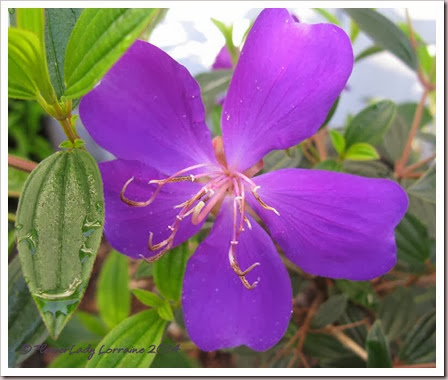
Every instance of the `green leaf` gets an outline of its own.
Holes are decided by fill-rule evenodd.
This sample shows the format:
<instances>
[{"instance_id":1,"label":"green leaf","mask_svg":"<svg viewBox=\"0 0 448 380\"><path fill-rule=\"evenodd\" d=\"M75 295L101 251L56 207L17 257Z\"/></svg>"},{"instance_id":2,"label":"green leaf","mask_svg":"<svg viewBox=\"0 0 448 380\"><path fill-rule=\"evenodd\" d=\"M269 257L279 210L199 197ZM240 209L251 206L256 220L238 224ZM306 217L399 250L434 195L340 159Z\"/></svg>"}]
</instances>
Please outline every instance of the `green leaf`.
<instances>
[{"instance_id":1,"label":"green leaf","mask_svg":"<svg viewBox=\"0 0 448 380\"><path fill-rule=\"evenodd\" d=\"M360 29L357 23L352 20L350 20L350 39L353 45L359 35Z\"/></svg>"},{"instance_id":2,"label":"green leaf","mask_svg":"<svg viewBox=\"0 0 448 380\"><path fill-rule=\"evenodd\" d=\"M367 143L355 143L349 147L344 156L346 160L362 161L375 160L379 159L379 155L374 146Z\"/></svg>"},{"instance_id":3,"label":"green leaf","mask_svg":"<svg viewBox=\"0 0 448 380\"><path fill-rule=\"evenodd\" d=\"M269 172L277 170L281 168L291 168L298 167L300 163L302 158L302 154L299 148L296 146L285 150L276 150L272 151L265 156L263 160L264 164L263 168L264 172Z\"/></svg>"},{"instance_id":4,"label":"green leaf","mask_svg":"<svg viewBox=\"0 0 448 380\"><path fill-rule=\"evenodd\" d=\"M395 117L397 107L392 101L384 100L368 106L355 116L350 122L345 132L346 145L348 148L355 143L363 143L376 144L380 143Z\"/></svg>"},{"instance_id":5,"label":"green leaf","mask_svg":"<svg viewBox=\"0 0 448 380\"><path fill-rule=\"evenodd\" d=\"M354 60L355 63L360 61L370 56L384 51L384 49L383 48L379 46L374 45L372 46L367 48L361 52L357 54Z\"/></svg>"},{"instance_id":6,"label":"green leaf","mask_svg":"<svg viewBox=\"0 0 448 380\"><path fill-rule=\"evenodd\" d=\"M99 312L101 317L108 327L112 328L129 316L131 305L131 297L129 289L129 276L128 272L129 262L128 257L112 249L109 254L104 263L99 276L97 287L97 299Z\"/></svg>"},{"instance_id":7,"label":"green leaf","mask_svg":"<svg viewBox=\"0 0 448 380\"><path fill-rule=\"evenodd\" d=\"M409 40L403 32L392 22L384 16L373 10L366 8L352 8L343 10L359 25L360 29L366 33L375 43L393 54L412 69L417 70L417 56Z\"/></svg>"},{"instance_id":8,"label":"green leaf","mask_svg":"<svg viewBox=\"0 0 448 380\"><path fill-rule=\"evenodd\" d=\"M343 171L347 173L354 174L366 177L379 178L390 178L393 174L393 170L388 166L384 163L380 161L343 161Z\"/></svg>"},{"instance_id":9,"label":"green leaf","mask_svg":"<svg viewBox=\"0 0 448 380\"><path fill-rule=\"evenodd\" d=\"M320 328L326 326L335 322L341 317L345 310L347 306L347 297L341 294L337 294L329 297L319 308L317 312L312 321L312 326L315 328Z\"/></svg>"},{"instance_id":10,"label":"green leaf","mask_svg":"<svg viewBox=\"0 0 448 380\"><path fill-rule=\"evenodd\" d=\"M338 322L343 325L358 322L368 317L367 311L363 308L350 302L349 302L346 307L345 311L339 319ZM364 346L367 335L367 325L363 324L351 328L344 331L347 335L360 345Z\"/></svg>"},{"instance_id":11,"label":"green leaf","mask_svg":"<svg viewBox=\"0 0 448 380\"><path fill-rule=\"evenodd\" d=\"M160 317L165 320L169 321L173 321L174 320L174 316L170 303L167 301L165 301L161 306L157 308L157 311Z\"/></svg>"},{"instance_id":12,"label":"green leaf","mask_svg":"<svg viewBox=\"0 0 448 380\"><path fill-rule=\"evenodd\" d=\"M189 256L188 242L175 248L170 252L154 263L154 280L157 287L160 292L167 300L178 301L180 300L183 279L187 261Z\"/></svg>"},{"instance_id":13,"label":"green leaf","mask_svg":"<svg viewBox=\"0 0 448 380\"><path fill-rule=\"evenodd\" d=\"M47 47L46 54L51 82L54 88L58 98L59 98L65 93L64 74L64 59L67 45L71 34L76 22L80 16L82 9L78 8L45 8L45 42Z\"/></svg>"},{"instance_id":14,"label":"green leaf","mask_svg":"<svg viewBox=\"0 0 448 380\"><path fill-rule=\"evenodd\" d=\"M76 23L67 45L64 63L64 77L66 88L64 96L72 99L83 95L90 91L95 85L138 37L157 14L155 9L110 8L102 9L89 8L84 10Z\"/></svg>"},{"instance_id":15,"label":"green leaf","mask_svg":"<svg viewBox=\"0 0 448 380\"><path fill-rule=\"evenodd\" d=\"M393 163L401 157L403 151L407 141L409 133L410 132L417 105L416 103L404 103L399 105L398 104L396 116L384 137L382 144L378 148L382 156L384 156L389 162ZM426 125L432 121L432 117L430 112L425 106L423 113L421 123L419 128Z\"/></svg>"},{"instance_id":16,"label":"green leaf","mask_svg":"<svg viewBox=\"0 0 448 380\"><path fill-rule=\"evenodd\" d=\"M389 368L393 367L387 339L384 334L382 328L381 321L377 319L369 331L366 342L366 349L368 354L367 367L372 368Z\"/></svg>"},{"instance_id":17,"label":"green leaf","mask_svg":"<svg viewBox=\"0 0 448 380\"><path fill-rule=\"evenodd\" d=\"M435 310L429 312L420 319L409 332L406 336L401 350L399 355L400 359L406 363L423 363L435 361L436 345L436 313Z\"/></svg>"},{"instance_id":18,"label":"green leaf","mask_svg":"<svg viewBox=\"0 0 448 380\"><path fill-rule=\"evenodd\" d=\"M224 94L227 90L229 86L233 71L234 70L217 70L215 71L198 74L195 78L199 84L201 89L202 97L204 105L206 109L207 113L209 113L218 100L218 97Z\"/></svg>"},{"instance_id":19,"label":"green leaf","mask_svg":"<svg viewBox=\"0 0 448 380\"><path fill-rule=\"evenodd\" d=\"M329 129L329 135L333 146L339 155L341 155L344 153L346 144L344 136L338 131L333 129Z\"/></svg>"},{"instance_id":20,"label":"green leaf","mask_svg":"<svg viewBox=\"0 0 448 380\"><path fill-rule=\"evenodd\" d=\"M329 111L325 120L321 125L319 128L319 130L324 127L328 125L335 113L338 106L340 100L340 96L339 95L333 103Z\"/></svg>"},{"instance_id":21,"label":"green leaf","mask_svg":"<svg viewBox=\"0 0 448 380\"><path fill-rule=\"evenodd\" d=\"M404 335L406 335L409 330L413 325L417 317L416 312L416 305L412 291L408 288L397 288L394 292L389 294L383 299L381 301L378 313L379 319L381 319L383 329L386 336L391 341Z\"/></svg>"},{"instance_id":22,"label":"green leaf","mask_svg":"<svg viewBox=\"0 0 448 380\"><path fill-rule=\"evenodd\" d=\"M11 197L16 197L18 198L22 191L25 182L28 177L28 173L24 171L10 167L8 167L8 196Z\"/></svg>"},{"instance_id":23,"label":"green leaf","mask_svg":"<svg viewBox=\"0 0 448 380\"><path fill-rule=\"evenodd\" d=\"M429 258L431 250L432 243L429 237L426 227L416 217L409 213L407 213L395 230L395 234L397 247L397 254L400 265L404 265L408 271L417 272L423 272L426 268L425 261Z\"/></svg>"},{"instance_id":24,"label":"green leaf","mask_svg":"<svg viewBox=\"0 0 448 380\"><path fill-rule=\"evenodd\" d=\"M34 350L27 351L27 350L22 351L25 344L33 346L43 343L48 335L47 331L38 311L33 301L22 273L20 261L17 255L8 265L8 366L13 368L17 366L32 354Z\"/></svg>"},{"instance_id":25,"label":"green leaf","mask_svg":"<svg viewBox=\"0 0 448 380\"><path fill-rule=\"evenodd\" d=\"M91 314L80 310L78 310L76 314L81 323L91 332L96 335L102 337L107 334L108 331L106 327L103 323L101 319L96 315Z\"/></svg>"},{"instance_id":26,"label":"green leaf","mask_svg":"<svg viewBox=\"0 0 448 380\"><path fill-rule=\"evenodd\" d=\"M228 26L226 25L222 22L216 19L211 18L211 20L215 26L219 29L223 36L225 40L226 46L229 52L231 57L234 64L237 62L238 56L238 52L233 42L233 25Z\"/></svg>"},{"instance_id":27,"label":"green leaf","mask_svg":"<svg viewBox=\"0 0 448 380\"><path fill-rule=\"evenodd\" d=\"M97 346L95 355L87 364L87 368L148 368L156 355L147 352L150 345L159 346L167 322L160 318L156 310L145 310L126 319L114 328ZM109 348L133 348L144 351L141 353L129 353L121 352L100 354L100 350L103 352Z\"/></svg>"},{"instance_id":28,"label":"green leaf","mask_svg":"<svg viewBox=\"0 0 448 380\"><path fill-rule=\"evenodd\" d=\"M132 289L132 292L140 302L147 306L155 308L159 307L164 304L165 301L159 296L156 294L152 292L146 290L140 289Z\"/></svg>"},{"instance_id":29,"label":"green leaf","mask_svg":"<svg viewBox=\"0 0 448 380\"><path fill-rule=\"evenodd\" d=\"M361 305L371 309L376 309L378 305L378 299L372 285L369 281L359 281L339 280L335 280L336 287L350 299L354 302Z\"/></svg>"},{"instance_id":30,"label":"green leaf","mask_svg":"<svg viewBox=\"0 0 448 380\"><path fill-rule=\"evenodd\" d=\"M340 25L340 23L339 21L333 14L326 10L322 8L314 8L314 12L315 11L326 19L327 21L336 25Z\"/></svg>"},{"instance_id":31,"label":"green leaf","mask_svg":"<svg viewBox=\"0 0 448 380\"><path fill-rule=\"evenodd\" d=\"M153 274L153 268L152 263L148 263L147 261L143 260L142 259L138 266L136 271L133 276L134 278L138 279L147 277L151 277Z\"/></svg>"},{"instance_id":32,"label":"green leaf","mask_svg":"<svg viewBox=\"0 0 448 380\"><path fill-rule=\"evenodd\" d=\"M430 237L435 237L436 213L436 201L435 197L436 181L436 167L434 163L427 171L424 175L407 189L410 202L408 211L416 217L427 226Z\"/></svg>"},{"instance_id":33,"label":"green leaf","mask_svg":"<svg viewBox=\"0 0 448 380\"><path fill-rule=\"evenodd\" d=\"M16 23L18 28L22 29L27 30L35 34L39 41L41 46L41 52L45 52L44 27L45 22L44 17L44 8L17 8L16 13Z\"/></svg>"},{"instance_id":34,"label":"green leaf","mask_svg":"<svg viewBox=\"0 0 448 380\"><path fill-rule=\"evenodd\" d=\"M317 163L313 168L314 169L324 170L333 171L339 172L342 171L342 167L341 163L340 163L335 160L331 159L327 159L327 160Z\"/></svg>"},{"instance_id":35,"label":"green leaf","mask_svg":"<svg viewBox=\"0 0 448 380\"><path fill-rule=\"evenodd\" d=\"M97 342L81 342L73 346L72 353L68 352L59 354L56 359L52 361L48 367L51 368L85 368L85 367L89 360L89 355L92 359ZM75 352L78 350L82 350L82 352Z\"/></svg>"},{"instance_id":36,"label":"green leaf","mask_svg":"<svg viewBox=\"0 0 448 380\"><path fill-rule=\"evenodd\" d=\"M89 279L101 238L104 220L103 193L101 178L96 162L88 152L83 150L57 152L40 163L27 179L19 203L16 222L18 249L24 276L49 332L54 337L58 336L81 300Z\"/></svg>"},{"instance_id":37,"label":"green leaf","mask_svg":"<svg viewBox=\"0 0 448 380\"><path fill-rule=\"evenodd\" d=\"M303 348L303 352L308 355L315 358L322 359L339 359L342 357L352 356L352 352L343 346L340 342L330 335L317 333L307 333L306 336Z\"/></svg>"},{"instance_id":38,"label":"green leaf","mask_svg":"<svg viewBox=\"0 0 448 380\"><path fill-rule=\"evenodd\" d=\"M436 193L435 195L436 187L436 166L435 164L430 167L422 177L407 189L408 193L426 202L436 204Z\"/></svg>"},{"instance_id":39,"label":"green leaf","mask_svg":"<svg viewBox=\"0 0 448 380\"><path fill-rule=\"evenodd\" d=\"M164 339L162 346L166 346L170 350L166 352L159 352L152 363L150 368L195 368L199 367L198 363L194 360L187 356L186 353L180 350L173 350L176 346L175 343L168 339Z\"/></svg>"}]
</instances>

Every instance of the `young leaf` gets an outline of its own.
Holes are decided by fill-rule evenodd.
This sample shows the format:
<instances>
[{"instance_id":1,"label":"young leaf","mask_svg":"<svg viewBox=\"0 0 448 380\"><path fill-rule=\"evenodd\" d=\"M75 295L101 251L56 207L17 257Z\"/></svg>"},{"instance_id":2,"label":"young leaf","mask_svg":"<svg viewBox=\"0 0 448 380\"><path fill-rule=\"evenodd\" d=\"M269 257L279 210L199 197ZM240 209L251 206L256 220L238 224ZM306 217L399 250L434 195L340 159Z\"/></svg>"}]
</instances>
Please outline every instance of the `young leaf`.
<instances>
[{"instance_id":1,"label":"young leaf","mask_svg":"<svg viewBox=\"0 0 448 380\"><path fill-rule=\"evenodd\" d=\"M350 20L350 39L353 45L359 35L360 29L357 23L352 20Z\"/></svg>"},{"instance_id":2,"label":"young leaf","mask_svg":"<svg viewBox=\"0 0 448 380\"><path fill-rule=\"evenodd\" d=\"M156 9L144 8L137 9L127 8L111 8L101 9L89 8L84 10L76 23L67 45L64 63L64 77L66 88L64 95L67 98L75 98L83 95L92 89L95 85L137 38L157 14Z\"/></svg>"},{"instance_id":3,"label":"young leaf","mask_svg":"<svg viewBox=\"0 0 448 380\"><path fill-rule=\"evenodd\" d=\"M160 292L166 299L174 301L180 300L183 279L187 261L189 256L188 242L175 248L169 253L154 263L154 280L157 287Z\"/></svg>"},{"instance_id":4,"label":"young leaf","mask_svg":"<svg viewBox=\"0 0 448 380\"><path fill-rule=\"evenodd\" d=\"M16 24L18 28L22 29L27 30L35 34L38 38L39 42L41 46L41 51L44 52L45 51L44 30L44 26L45 22L44 17L44 8L17 8L16 13Z\"/></svg>"},{"instance_id":5,"label":"young leaf","mask_svg":"<svg viewBox=\"0 0 448 380\"><path fill-rule=\"evenodd\" d=\"M116 251L112 250L109 254L101 270L97 287L97 299L99 312L101 317L108 327L112 328L129 316L131 305L131 297L129 289L128 258Z\"/></svg>"},{"instance_id":6,"label":"young leaf","mask_svg":"<svg viewBox=\"0 0 448 380\"><path fill-rule=\"evenodd\" d=\"M365 108L351 120L345 132L346 146L348 148L355 143L363 143L376 144L380 143L395 117L396 113L396 105L391 101L385 100L376 103Z\"/></svg>"},{"instance_id":7,"label":"young leaf","mask_svg":"<svg viewBox=\"0 0 448 380\"><path fill-rule=\"evenodd\" d=\"M65 90L64 77L64 59L67 45L71 34L76 22L80 16L82 9L80 8L45 8L45 32L46 54L49 70L50 78L58 98L62 96Z\"/></svg>"},{"instance_id":8,"label":"young leaf","mask_svg":"<svg viewBox=\"0 0 448 380\"><path fill-rule=\"evenodd\" d=\"M344 295L338 294L330 297L320 306L317 312L312 321L312 326L316 328L320 328L331 324L336 321L341 317L345 310L347 306L347 297Z\"/></svg>"},{"instance_id":9,"label":"young leaf","mask_svg":"<svg viewBox=\"0 0 448 380\"><path fill-rule=\"evenodd\" d=\"M346 144L344 136L338 131L333 129L332 128L329 132L330 137L332 144L339 155L341 155L344 153Z\"/></svg>"},{"instance_id":10,"label":"young leaf","mask_svg":"<svg viewBox=\"0 0 448 380\"><path fill-rule=\"evenodd\" d=\"M151 307L156 308L161 306L164 302L164 301L161 297L154 293L141 289L132 289L132 293L137 297L137 299L145 305Z\"/></svg>"},{"instance_id":11,"label":"young leaf","mask_svg":"<svg viewBox=\"0 0 448 380\"><path fill-rule=\"evenodd\" d=\"M83 150L57 152L40 163L27 179L19 202L16 222L18 249L24 275L31 293L36 303L49 332L52 337L57 337L60 333L81 300L89 279L96 253L100 243L104 221L103 194L101 178L96 162L88 152Z\"/></svg>"},{"instance_id":12,"label":"young leaf","mask_svg":"<svg viewBox=\"0 0 448 380\"><path fill-rule=\"evenodd\" d=\"M123 321L112 330L108 334L97 346L95 355L87 364L87 368L148 368L156 355L148 352L148 347L152 345L156 347L160 344L163 333L167 322L160 318L156 310L146 310L128 318ZM144 351L140 353L133 353L119 352L107 354L103 352L109 348L127 348L126 347Z\"/></svg>"},{"instance_id":13,"label":"young leaf","mask_svg":"<svg viewBox=\"0 0 448 380\"><path fill-rule=\"evenodd\" d=\"M348 160L360 161L375 160L379 158L378 152L376 150L373 146L367 143L355 143L349 147L344 156L345 159Z\"/></svg>"},{"instance_id":14,"label":"young leaf","mask_svg":"<svg viewBox=\"0 0 448 380\"><path fill-rule=\"evenodd\" d=\"M169 321L173 321L174 320L174 316L170 303L167 301L165 301L161 306L157 308L157 311L160 317L165 320Z\"/></svg>"},{"instance_id":15,"label":"young leaf","mask_svg":"<svg viewBox=\"0 0 448 380\"><path fill-rule=\"evenodd\" d=\"M343 9L353 19L366 34L374 40L376 44L391 52L393 54L412 69L417 70L417 56L409 40L403 32L392 22L384 16L374 10L366 8L359 9L355 8Z\"/></svg>"},{"instance_id":16,"label":"young leaf","mask_svg":"<svg viewBox=\"0 0 448 380\"><path fill-rule=\"evenodd\" d=\"M436 313L435 310L429 312L420 319L406 336L399 356L401 360L407 363L422 363L435 361L436 339Z\"/></svg>"},{"instance_id":17,"label":"young leaf","mask_svg":"<svg viewBox=\"0 0 448 380\"><path fill-rule=\"evenodd\" d=\"M22 273L20 261L17 255L8 265L8 366L13 368L17 366L32 354L34 350L23 350L22 348L25 344L32 346L41 344L47 338L48 333L31 296Z\"/></svg>"},{"instance_id":18,"label":"young leaf","mask_svg":"<svg viewBox=\"0 0 448 380\"><path fill-rule=\"evenodd\" d=\"M367 367L374 368L390 368L393 366L390 354L389 347L387 340L383 332L381 322L381 321L377 319L369 331L366 342L366 349L368 354Z\"/></svg>"},{"instance_id":19,"label":"young leaf","mask_svg":"<svg viewBox=\"0 0 448 380\"><path fill-rule=\"evenodd\" d=\"M227 48L229 51L230 55L232 58L232 62L235 64L238 58L238 53L236 48L233 42L233 25L228 26L221 22L221 21L212 18L211 20L214 24L220 31L224 37Z\"/></svg>"}]
</instances>

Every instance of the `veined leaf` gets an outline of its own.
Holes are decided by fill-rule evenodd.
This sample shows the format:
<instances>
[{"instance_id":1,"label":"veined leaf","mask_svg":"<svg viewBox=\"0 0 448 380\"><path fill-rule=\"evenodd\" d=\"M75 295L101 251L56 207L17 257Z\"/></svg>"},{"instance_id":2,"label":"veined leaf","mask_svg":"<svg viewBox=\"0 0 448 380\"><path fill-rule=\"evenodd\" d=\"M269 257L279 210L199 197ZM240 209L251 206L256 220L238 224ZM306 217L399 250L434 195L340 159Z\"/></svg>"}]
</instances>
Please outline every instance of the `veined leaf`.
<instances>
[{"instance_id":1,"label":"veined leaf","mask_svg":"<svg viewBox=\"0 0 448 380\"><path fill-rule=\"evenodd\" d=\"M27 30L33 33L37 36L41 46L41 52L45 51L44 28L45 21L44 18L44 8L16 8L16 19L17 27L21 29Z\"/></svg>"},{"instance_id":2,"label":"veined leaf","mask_svg":"<svg viewBox=\"0 0 448 380\"><path fill-rule=\"evenodd\" d=\"M80 8L45 8L45 30L46 56L48 64L50 78L58 98L62 96L65 90L64 77L64 59L67 45L71 34L76 22L80 16L82 9Z\"/></svg>"},{"instance_id":3,"label":"veined leaf","mask_svg":"<svg viewBox=\"0 0 448 380\"><path fill-rule=\"evenodd\" d=\"M349 9L344 9L349 16L356 21L360 28L362 30L370 37L374 40L376 44L391 52L393 54L413 70L417 69L417 56L409 40L400 28L384 16L374 10L366 8L351 8Z\"/></svg>"},{"instance_id":4,"label":"veined leaf","mask_svg":"<svg viewBox=\"0 0 448 380\"><path fill-rule=\"evenodd\" d=\"M75 150L58 152L41 162L29 176L25 184L18 208L16 225L19 254L25 279L51 336L57 337L81 300L89 279L91 271L101 239L104 220L103 192L100 174L96 163L93 158L86 150Z\"/></svg>"},{"instance_id":5,"label":"veined leaf","mask_svg":"<svg viewBox=\"0 0 448 380\"><path fill-rule=\"evenodd\" d=\"M14 98L31 100L41 97L49 104L53 104L55 100L54 94L49 77L44 54L41 43L35 34L26 30L10 27L8 30L8 96Z\"/></svg>"},{"instance_id":6,"label":"veined leaf","mask_svg":"<svg viewBox=\"0 0 448 380\"><path fill-rule=\"evenodd\" d=\"M16 367L34 352L32 348L28 353L27 350L21 351L24 344L33 346L40 344L47 338L48 333L29 291L22 273L20 261L17 255L8 265L8 367Z\"/></svg>"},{"instance_id":7,"label":"veined leaf","mask_svg":"<svg viewBox=\"0 0 448 380\"><path fill-rule=\"evenodd\" d=\"M108 334L97 346L95 355L87 364L87 368L119 368L148 368L156 355L153 353L148 353L148 349L153 344L156 348L160 343L167 322L160 318L156 310L146 310L128 318L123 321L112 330ZM120 352L105 354L106 350L112 348L133 348L144 351L137 353L132 353Z\"/></svg>"},{"instance_id":8,"label":"veined leaf","mask_svg":"<svg viewBox=\"0 0 448 380\"><path fill-rule=\"evenodd\" d=\"M79 97L91 90L94 86L131 45L143 31L153 18L157 16L156 9L109 8L99 9L90 8L84 10L76 23L67 45L64 63L64 77L66 88L64 96L68 98L74 98Z\"/></svg>"},{"instance_id":9,"label":"veined leaf","mask_svg":"<svg viewBox=\"0 0 448 380\"><path fill-rule=\"evenodd\" d=\"M360 61L370 56L384 51L384 49L383 48L379 46L374 45L368 48L367 48L358 54L356 56L354 60L355 63Z\"/></svg>"},{"instance_id":10,"label":"veined leaf","mask_svg":"<svg viewBox=\"0 0 448 380\"><path fill-rule=\"evenodd\" d=\"M183 279L187 261L189 256L188 242L173 249L166 255L154 263L154 280L157 287L160 292L166 299L174 301L180 300Z\"/></svg>"},{"instance_id":11,"label":"veined leaf","mask_svg":"<svg viewBox=\"0 0 448 380\"><path fill-rule=\"evenodd\" d=\"M112 250L109 254L101 270L97 287L97 296L98 306L101 317L109 328L112 328L123 320L129 316L131 305L131 297L129 289L129 276L128 272L129 262L128 258L116 251Z\"/></svg>"},{"instance_id":12,"label":"veined leaf","mask_svg":"<svg viewBox=\"0 0 448 380\"><path fill-rule=\"evenodd\" d=\"M389 347L387 339L384 334L380 320L376 320L371 328L368 333L366 343L366 349L368 354L367 367L380 368L390 368L393 366L392 363Z\"/></svg>"},{"instance_id":13,"label":"veined leaf","mask_svg":"<svg viewBox=\"0 0 448 380\"><path fill-rule=\"evenodd\" d=\"M435 310L427 313L416 323L406 336L403 346L399 355L400 359L407 363L420 363L431 362L435 360L436 340L436 313Z\"/></svg>"},{"instance_id":14,"label":"veined leaf","mask_svg":"<svg viewBox=\"0 0 448 380\"><path fill-rule=\"evenodd\" d=\"M345 310L347 306L347 297L344 295L338 294L329 297L319 308L317 312L312 321L312 326L318 328L326 326L336 321L341 317Z\"/></svg>"},{"instance_id":15,"label":"veined leaf","mask_svg":"<svg viewBox=\"0 0 448 380\"><path fill-rule=\"evenodd\" d=\"M345 132L345 139L347 148L356 143L362 143L377 144L381 142L383 137L389 128L396 115L396 105L391 101L385 100L376 103L365 108L354 117L350 122Z\"/></svg>"}]
</instances>

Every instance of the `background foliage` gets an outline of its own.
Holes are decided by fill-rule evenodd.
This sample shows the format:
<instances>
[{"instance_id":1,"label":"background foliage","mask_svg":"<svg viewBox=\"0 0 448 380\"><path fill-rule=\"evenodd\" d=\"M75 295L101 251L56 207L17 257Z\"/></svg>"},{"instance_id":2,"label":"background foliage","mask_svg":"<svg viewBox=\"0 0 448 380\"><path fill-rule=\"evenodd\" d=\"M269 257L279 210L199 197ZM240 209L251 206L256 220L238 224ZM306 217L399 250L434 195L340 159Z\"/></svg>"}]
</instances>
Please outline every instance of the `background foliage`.
<instances>
[{"instance_id":1,"label":"background foliage","mask_svg":"<svg viewBox=\"0 0 448 380\"><path fill-rule=\"evenodd\" d=\"M294 148L272 152L265 160L265 171L286 167L316 168L393 179L405 188L411 201L408 213L397 228L398 265L385 276L366 282L327 279L308 275L284 259L290 274L294 293L294 312L287 332L278 345L260 354L244 347L208 353L202 352L190 341L185 331L180 303L183 274L187 260L207 233L207 229L154 264L132 260L113 250L101 236L104 215L101 182L96 165L76 131L76 117L72 115L81 97L93 87L137 37L147 38L168 10L154 9L11 9L11 27L9 33L9 171L8 175L9 333L9 367L48 367L403 367L435 367L435 186L436 180L434 123L435 97L435 57L413 29L411 20L398 25L372 9L346 9L344 18L350 22L348 32L354 45L361 32L371 39L371 46L356 56L356 63L384 51L394 55L415 72L415 79L422 87L420 102L396 104L389 99L370 99L359 113L347 116L344 125L332 125L332 115L345 96L342 92L318 133ZM203 72L198 77L210 127L215 135L220 133L221 98L229 85L232 69ZM150 355L89 356L88 348L104 346L156 346ZM43 126L48 115L58 120L67 137L56 154ZM232 26L213 19L236 63L241 46L232 40ZM43 185L53 177L63 179L57 186L70 190L70 198L62 196L65 192L47 188ZM30 214L28 204L37 204L39 198L59 199L59 208L52 202L41 204ZM340 20L327 10L314 9L331 23L340 24ZM78 224L55 230L65 214ZM95 178L90 187L69 187L88 178ZM73 345L87 352L71 355L63 349ZM44 273L59 274L53 281ZM62 242L64 249L58 251L56 242ZM49 223L39 223L44 216Z\"/></svg>"}]
</instances>

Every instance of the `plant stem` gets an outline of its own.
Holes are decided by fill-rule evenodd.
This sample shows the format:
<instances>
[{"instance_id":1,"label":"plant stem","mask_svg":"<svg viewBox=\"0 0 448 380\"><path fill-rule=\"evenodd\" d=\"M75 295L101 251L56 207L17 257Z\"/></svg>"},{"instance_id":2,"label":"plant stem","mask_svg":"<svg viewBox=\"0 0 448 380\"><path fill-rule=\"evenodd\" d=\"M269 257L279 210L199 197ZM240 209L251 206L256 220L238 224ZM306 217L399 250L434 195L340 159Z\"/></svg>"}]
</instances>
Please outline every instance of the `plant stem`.
<instances>
[{"instance_id":1,"label":"plant stem","mask_svg":"<svg viewBox=\"0 0 448 380\"><path fill-rule=\"evenodd\" d=\"M345 346L365 361L367 361L368 357L368 356L367 352L363 348L350 338L341 331L334 329L332 329L331 334L337 339Z\"/></svg>"},{"instance_id":2,"label":"plant stem","mask_svg":"<svg viewBox=\"0 0 448 380\"><path fill-rule=\"evenodd\" d=\"M8 155L8 166L14 167L14 168L28 172L31 172L38 164L32 161L29 161L12 155Z\"/></svg>"},{"instance_id":3,"label":"plant stem","mask_svg":"<svg viewBox=\"0 0 448 380\"><path fill-rule=\"evenodd\" d=\"M395 176L399 178L402 177L405 166L408 161L411 151L412 147L412 143L415 137L422 119L423 112L426 100L428 93L429 92L425 89L419 102L416 109L411 127L406 144L401 157L395 164Z\"/></svg>"},{"instance_id":4,"label":"plant stem","mask_svg":"<svg viewBox=\"0 0 448 380\"><path fill-rule=\"evenodd\" d=\"M435 159L436 155L434 152L433 154L425 159L424 159L409 166L403 169L402 175L406 176L406 175L411 173L416 169L417 169L426 164L430 162L434 159Z\"/></svg>"}]
</instances>

